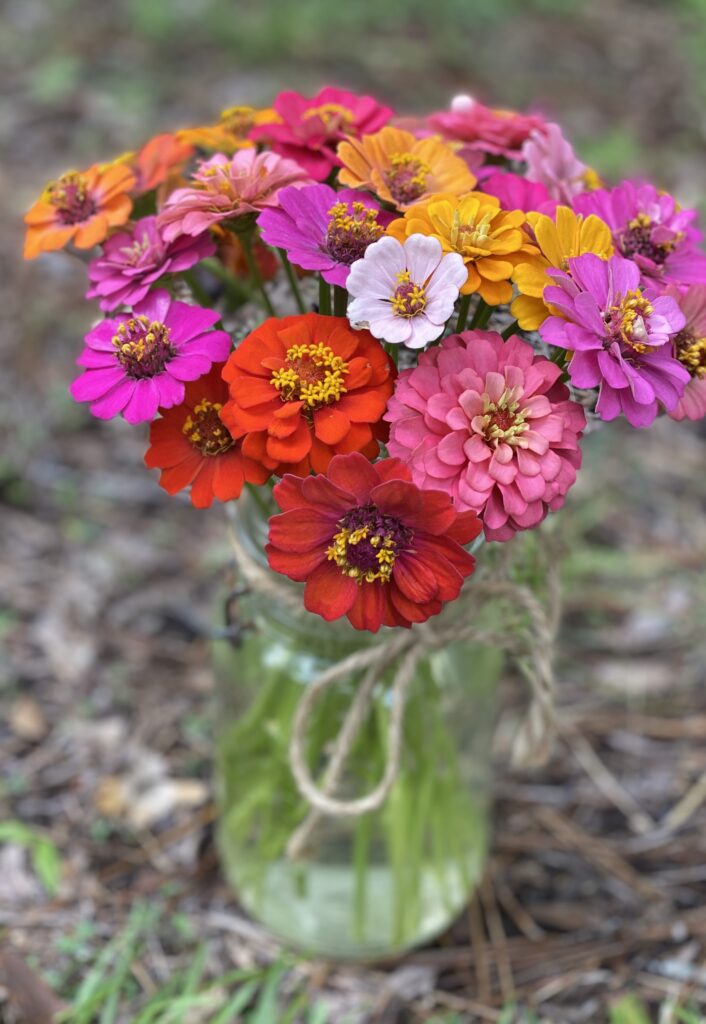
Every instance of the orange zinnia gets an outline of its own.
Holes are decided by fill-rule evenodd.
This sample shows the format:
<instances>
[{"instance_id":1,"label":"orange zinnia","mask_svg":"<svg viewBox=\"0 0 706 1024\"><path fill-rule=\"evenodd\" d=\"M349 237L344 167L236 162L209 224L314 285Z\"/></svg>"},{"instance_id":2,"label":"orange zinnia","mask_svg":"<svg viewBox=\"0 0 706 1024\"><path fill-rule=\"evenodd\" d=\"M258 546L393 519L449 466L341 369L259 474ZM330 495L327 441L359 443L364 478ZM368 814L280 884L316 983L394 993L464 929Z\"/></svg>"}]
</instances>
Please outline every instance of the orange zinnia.
<instances>
[{"instance_id":1,"label":"orange zinnia","mask_svg":"<svg viewBox=\"0 0 706 1024\"><path fill-rule=\"evenodd\" d=\"M379 342L366 330L353 330L344 318L312 314L268 319L242 341L228 359L222 375L230 386L230 398L220 414L234 437L242 439L242 453L276 473L290 472L304 477L311 471L324 472L334 454L358 451L373 459L378 453L378 439L384 438L386 427L381 420L393 388L394 365Z\"/></svg>"},{"instance_id":2,"label":"orange zinnia","mask_svg":"<svg viewBox=\"0 0 706 1024\"><path fill-rule=\"evenodd\" d=\"M338 181L345 186L370 189L383 199L403 210L438 193L459 195L472 191L477 181L463 159L455 154L449 146L436 137L418 139L410 132L388 126L373 135L365 135L360 139L348 138L339 144L337 154L342 164Z\"/></svg>"},{"instance_id":3,"label":"orange zinnia","mask_svg":"<svg viewBox=\"0 0 706 1024\"><path fill-rule=\"evenodd\" d=\"M95 165L84 172L69 171L47 185L39 200L30 208L24 219L27 226L24 249L24 257L31 260L43 252L61 249L71 242L79 249L89 249L105 239L110 228L124 224L128 220L132 207L132 201L128 194L135 185L135 175L130 168L119 164L106 166Z\"/></svg>"},{"instance_id":4,"label":"orange zinnia","mask_svg":"<svg viewBox=\"0 0 706 1024\"><path fill-rule=\"evenodd\" d=\"M214 498L222 502L238 498L245 482L262 485L270 475L268 469L244 456L239 442L233 439L220 417L221 410L228 397L228 388L221 375L222 365L217 365L204 377L186 384L184 403L162 411L161 418L153 421L150 427L150 447L145 455L146 466L161 469L159 485L172 495L188 487L192 504L197 508L209 508Z\"/></svg>"}]
</instances>

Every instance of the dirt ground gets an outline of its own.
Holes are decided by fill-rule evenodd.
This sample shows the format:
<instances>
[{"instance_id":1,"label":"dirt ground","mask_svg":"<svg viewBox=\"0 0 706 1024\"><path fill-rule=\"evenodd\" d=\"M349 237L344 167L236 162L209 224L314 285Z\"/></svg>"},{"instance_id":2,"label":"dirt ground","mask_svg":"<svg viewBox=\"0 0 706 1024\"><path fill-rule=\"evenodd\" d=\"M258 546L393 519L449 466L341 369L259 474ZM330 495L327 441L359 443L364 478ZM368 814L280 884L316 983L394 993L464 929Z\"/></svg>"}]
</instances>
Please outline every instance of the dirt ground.
<instances>
[{"instance_id":1,"label":"dirt ground","mask_svg":"<svg viewBox=\"0 0 706 1024\"><path fill-rule=\"evenodd\" d=\"M5 3L0 82L7 101L0 117L4 157L0 193L3 222L0 363L0 822L24 822L50 839L64 863L56 891L49 895L23 842L0 843L0 1021L41 1024L74 993L84 972L141 900L159 907L159 919L135 969L135 1004L191 958L196 944L208 940L207 975L275 960L280 952L242 916L219 874L212 845L209 633L214 599L229 563L222 518L168 498L142 466L144 436L124 423L100 424L72 405L66 391L79 341L94 313L82 300L83 268L66 256L20 265L18 213L53 172L124 149L152 131L204 117L230 100L267 100L284 81L305 89L329 76L376 91L409 109L418 101L400 86L400 66L420 53L440 70L418 102L427 106L466 85L455 49L426 51L410 17L394 75L377 46L339 65L320 39L321 62L305 68L297 52L238 66L238 51L207 36L163 50L129 2L104 10L64 0L49 6L31 1ZM534 772L514 773L498 752L493 851L486 880L470 908L441 941L396 963L368 969L298 964L292 974L340 1020L394 1024L441 1019L469 1021L622 1021L706 1019L706 498L704 429L663 421L647 433L614 427L591 439L583 475L566 510L565 606L558 670L559 735L550 764ZM688 62L688 37L698 4L597 3L573 18L559 4L507 5L507 20L482 22L482 52L473 67L472 87L507 103L548 96L578 137L604 140L594 153L621 167L637 160L690 201L699 196L705 126L698 68ZM628 995L650 1016L615 1016Z\"/></svg>"}]
</instances>

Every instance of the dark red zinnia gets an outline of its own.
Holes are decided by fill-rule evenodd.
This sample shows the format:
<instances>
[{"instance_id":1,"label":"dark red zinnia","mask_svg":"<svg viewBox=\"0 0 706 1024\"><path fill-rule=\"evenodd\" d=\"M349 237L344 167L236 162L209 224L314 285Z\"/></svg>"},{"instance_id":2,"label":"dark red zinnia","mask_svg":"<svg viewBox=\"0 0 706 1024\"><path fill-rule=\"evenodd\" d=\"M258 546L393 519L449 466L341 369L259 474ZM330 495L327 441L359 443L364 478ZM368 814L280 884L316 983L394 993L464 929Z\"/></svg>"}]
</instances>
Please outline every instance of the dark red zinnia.
<instances>
[{"instance_id":1,"label":"dark red zinnia","mask_svg":"<svg viewBox=\"0 0 706 1024\"><path fill-rule=\"evenodd\" d=\"M305 585L304 607L330 621L346 615L354 627L375 632L383 625L408 627L439 613L444 603L458 597L465 578L474 571L474 559L462 548L480 533L481 524L474 512L457 513L448 494L434 490L422 490L412 483L409 471L399 459L385 459L372 465L360 452L334 456L325 474L302 478L287 474L273 491L282 513L271 518L268 551L270 567Z\"/></svg>"}]
</instances>

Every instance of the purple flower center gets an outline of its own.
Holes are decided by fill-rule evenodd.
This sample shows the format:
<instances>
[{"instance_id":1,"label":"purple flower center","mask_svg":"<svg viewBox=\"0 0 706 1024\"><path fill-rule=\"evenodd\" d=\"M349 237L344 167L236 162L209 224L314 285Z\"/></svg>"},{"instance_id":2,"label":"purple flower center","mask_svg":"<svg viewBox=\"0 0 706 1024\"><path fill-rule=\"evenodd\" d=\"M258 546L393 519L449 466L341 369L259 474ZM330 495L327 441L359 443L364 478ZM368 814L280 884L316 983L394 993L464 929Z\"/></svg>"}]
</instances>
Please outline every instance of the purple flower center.
<instances>
[{"instance_id":1,"label":"purple flower center","mask_svg":"<svg viewBox=\"0 0 706 1024\"><path fill-rule=\"evenodd\" d=\"M45 194L46 201L56 208L59 221L63 224L68 225L84 222L90 218L96 211L96 205L89 193L85 179L77 172L70 171L64 174L58 179L52 182L46 187Z\"/></svg>"},{"instance_id":2,"label":"purple flower center","mask_svg":"<svg viewBox=\"0 0 706 1024\"><path fill-rule=\"evenodd\" d=\"M214 403L204 397L187 417L181 430L195 449L205 456L218 456L229 450L233 444L233 439L224 425L220 417L221 403Z\"/></svg>"},{"instance_id":3,"label":"purple flower center","mask_svg":"<svg viewBox=\"0 0 706 1024\"><path fill-rule=\"evenodd\" d=\"M413 533L396 518L382 513L374 504L353 508L337 524L339 528L327 550L327 557L341 568L342 574L355 579L358 583L379 581L389 582L396 558L411 547Z\"/></svg>"},{"instance_id":4,"label":"purple flower center","mask_svg":"<svg viewBox=\"0 0 706 1024\"><path fill-rule=\"evenodd\" d=\"M399 204L406 205L414 202L422 196L427 190L427 178L431 171L429 166L411 153L404 153L391 156L390 167L385 173L386 183L395 201Z\"/></svg>"},{"instance_id":5,"label":"purple flower center","mask_svg":"<svg viewBox=\"0 0 706 1024\"><path fill-rule=\"evenodd\" d=\"M349 204L345 202L338 202L327 212L330 218L325 243L327 252L339 263L349 266L362 257L369 245L378 240L384 232L384 228L377 222L378 209L366 207L361 201L350 204L352 214L349 210Z\"/></svg>"},{"instance_id":6,"label":"purple flower center","mask_svg":"<svg viewBox=\"0 0 706 1024\"><path fill-rule=\"evenodd\" d=\"M407 318L412 318L423 312L427 304L426 289L410 280L410 271L406 270L397 274L398 287L391 297L391 302L395 315Z\"/></svg>"},{"instance_id":7,"label":"purple flower center","mask_svg":"<svg viewBox=\"0 0 706 1024\"><path fill-rule=\"evenodd\" d=\"M706 337L697 337L687 329L683 329L674 338L677 357L693 377L700 378L706 378Z\"/></svg>"},{"instance_id":8,"label":"purple flower center","mask_svg":"<svg viewBox=\"0 0 706 1024\"><path fill-rule=\"evenodd\" d=\"M176 353L170 342L170 329L164 324L158 321L150 321L145 315L137 315L120 323L111 342L117 350L117 359L125 369L128 376L134 379L152 378L162 372L166 364Z\"/></svg>"},{"instance_id":9,"label":"purple flower center","mask_svg":"<svg viewBox=\"0 0 706 1024\"><path fill-rule=\"evenodd\" d=\"M609 348L615 342L629 347L639 354L646 351L649 344L649 318L653 312L653 305L637 290L627 292L618 305L611 306L603 314L603 318L606 328L605 348Z\"/></svg>"},{"instance_id":10,"label":"purple flower center","mask_svg":"<svg viewBox=\"0 0 706 1024\"><path fill-rule=\"evenodd\" d=\"M621 251L626 258L632 259L636 256L640 256L651 261L659 266L663 264L678 243L684 236L680 233L674 233L671 240L655 241L654 233L655 224L647 214L639 213L627 226L621 235L620 242Z\"/></svg>"}]
</instances>

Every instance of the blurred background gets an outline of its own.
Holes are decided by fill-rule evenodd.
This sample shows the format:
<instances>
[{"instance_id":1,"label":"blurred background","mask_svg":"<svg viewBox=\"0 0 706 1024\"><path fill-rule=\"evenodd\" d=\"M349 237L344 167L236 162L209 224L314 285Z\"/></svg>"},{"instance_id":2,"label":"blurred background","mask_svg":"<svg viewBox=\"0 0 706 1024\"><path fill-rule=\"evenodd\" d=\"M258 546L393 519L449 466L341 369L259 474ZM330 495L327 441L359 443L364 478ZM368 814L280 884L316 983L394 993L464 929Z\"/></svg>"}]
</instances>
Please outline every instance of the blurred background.
<instances>
[{"instance_id":1,"label":"blurred background","mask_svg":"<svg viewBox=\"0 0 706 1024\"><path fill-rule=\"evenodd\" d=\"M610 180L638 172L703 209L706 130L706 3L702 0L433 0L245 2L241 0L4 0L1 5L0 338L0 821L15 827L0 833L0 924L32 976L23 989L40 991L38 971L54 988L44 1003L73 998L78 980L141 898L162 906L169 936L144 968L156 986L207 938L211 973L254 956L241 936L235 954L213 909L232 914L232 899L216 878L209 849L210 685L206 634L227 558L221 517L168 498L142 466L145 438L121 422L97 423L66 394L81 338L97 311L84 303L85 267L67 254L21 263L22 213L52 176L133 149L152 134L215 120L222 107L237 104L267 105L282 87L311 93L327 82L373 93L403 114L443 108L455 93L467 92L492 105L536 109L560 122L582 158ZM513 991L557 1020L595 1019L578 1012L626 995L649 1008L662 1003L680 977L686 1006L706 984L689 970L703 957L706 835L699 785L705 782L706 497L703 429L662 421L646 433L613 426L586 443L586 468L567 508L566 615L562 642L560 704L569 730L545 773L519 778L501 768L494 876L529 905L539 933L568 942L579 936L587 951L564 987L546 990L548 961L561 973L558 945L528 967L522 922L507 920L510 980L488 938L488 978L427 965L429 985L442 1008L455 998L506 1005ZM378 999L377 1021L426 1021L386 978L362 978ZM0 959L0 1020L22 1020L16 981L8 990L9 961ZM53 850L54 876L36 870L37 835ZM655 887L651 897L635 880L642 872ZM667 815L691 793L677 823ZM662 841L644 839L646 819ZM655 966L679 960L681 972Z\"/></svg>"}]
</instances>

